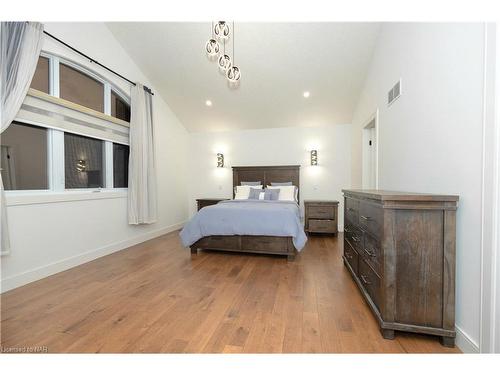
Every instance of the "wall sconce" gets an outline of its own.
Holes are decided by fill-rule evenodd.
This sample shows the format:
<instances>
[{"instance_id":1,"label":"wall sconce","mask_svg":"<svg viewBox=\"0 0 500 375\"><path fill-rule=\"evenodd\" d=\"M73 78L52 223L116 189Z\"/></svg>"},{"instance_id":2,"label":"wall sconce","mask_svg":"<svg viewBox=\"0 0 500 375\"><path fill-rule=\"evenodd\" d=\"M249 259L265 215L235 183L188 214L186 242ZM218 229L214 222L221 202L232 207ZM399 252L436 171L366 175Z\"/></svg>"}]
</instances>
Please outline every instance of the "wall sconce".
<instances>
[{"instance_id":1,"label":"wall sconce","mask_svg":"<svg viewBox=\"0 0 500 375\"><path fill-rule=\"evenodd\" d=\"M224 155L221 153L217 153L217 167L220 168L224 167Z\"/></svg>"},{"instance_id":2,"label":"wall sconce","mask_svg":"<svg viewBox=\"0 0 500 375\"><path fill-rule=\"evenodd\" d=\"M86 161L84 160L78 160L76 166L77 171L82 172L86 172Z\"/></svg>"},{"instance_id":3,"label":"wall sconce","mask_svg":"<svg viewBox=\"0 0 500 375\"><path fill-rule=\"evenodd\" d=\"M310 151L311 157L311 166L317 166L318 164L318 154L317 150L312 150Z\"/></svg>"}]
</instances>

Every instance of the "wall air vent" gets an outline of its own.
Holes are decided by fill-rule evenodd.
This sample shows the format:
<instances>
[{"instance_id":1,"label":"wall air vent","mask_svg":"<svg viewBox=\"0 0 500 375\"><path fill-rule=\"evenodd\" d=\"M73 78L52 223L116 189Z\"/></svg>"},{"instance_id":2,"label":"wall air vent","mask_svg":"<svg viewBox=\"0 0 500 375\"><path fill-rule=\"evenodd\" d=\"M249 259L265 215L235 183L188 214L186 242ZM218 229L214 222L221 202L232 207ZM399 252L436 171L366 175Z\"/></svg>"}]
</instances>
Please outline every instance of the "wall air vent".
<instances>
[{"instance_id":1,"label":"wall air vent","mask_svg":"<svg viewBox=\"0 0 500 375\"><path fill-rule=\"evenodd\" d=\"M388 93L388 105L390 105L397 99L401 96L401 78L391 89Z\"/></svg>"}]
</instances>

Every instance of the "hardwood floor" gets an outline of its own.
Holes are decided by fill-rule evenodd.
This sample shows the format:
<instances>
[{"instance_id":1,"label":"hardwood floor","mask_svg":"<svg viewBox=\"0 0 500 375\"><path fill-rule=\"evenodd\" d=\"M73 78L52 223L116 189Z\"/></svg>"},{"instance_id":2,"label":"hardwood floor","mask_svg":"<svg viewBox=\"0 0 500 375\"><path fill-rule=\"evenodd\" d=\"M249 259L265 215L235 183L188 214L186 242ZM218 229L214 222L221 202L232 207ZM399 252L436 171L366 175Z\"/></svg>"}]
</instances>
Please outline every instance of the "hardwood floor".
<instances>
[{"instance_id":1,"label":"hardwood floor","mask_svg":"<svg viewBox=\"0 0 500 375\"><path fill-rule=\"evenodd\" d=\"M298 352L357 353L460 352L441 346L436 337L398 333L395 340L384 340L368 307L341 261L342 237L311 237L306 247L293 263L281 257L209 252L201 252L191 260L190 251L182 247L175 232L41 280L1 295L1 344L4 348L45 346L49 352L154 352L265 353Z\"/></svg>"}]
</instances>

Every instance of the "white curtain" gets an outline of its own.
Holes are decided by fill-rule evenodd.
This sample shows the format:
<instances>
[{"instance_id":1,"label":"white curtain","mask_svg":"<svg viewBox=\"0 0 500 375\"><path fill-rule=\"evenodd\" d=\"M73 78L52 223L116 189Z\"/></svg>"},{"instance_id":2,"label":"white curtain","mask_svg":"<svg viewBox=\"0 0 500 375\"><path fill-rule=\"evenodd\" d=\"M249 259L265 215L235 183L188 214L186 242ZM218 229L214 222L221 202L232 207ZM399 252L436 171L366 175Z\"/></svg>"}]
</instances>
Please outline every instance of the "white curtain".
<instances>
[{"instance_id":1,"label":"white curtain","mask_svg":"<svg viewBox=\"0 0 500 375\"><path fill-rule=\"evenodd\" d=\"M131 90L131 114L129 140L130 147L129 166L128 197L128 218L129 224L149 224L157 221L157 198L155 161L153 128L152 95L148 92L144 90L144 86L138 83Z\"/></svg>"},{"instance_id":2,"label":"white curtain","mask_svg":"<svg viewBox=\"0 0 500 375\"><path fill-rule=\"evenodd\" d=\"M0 133L7 129L16 116L25 98L35 72L43 41L43 24L32 22L1 22L0 29ZM10 249L10 245L4 189L0 174L0 190L1 230L0 249L2 254L8 253Z\"/></svg>"}]
</instances>

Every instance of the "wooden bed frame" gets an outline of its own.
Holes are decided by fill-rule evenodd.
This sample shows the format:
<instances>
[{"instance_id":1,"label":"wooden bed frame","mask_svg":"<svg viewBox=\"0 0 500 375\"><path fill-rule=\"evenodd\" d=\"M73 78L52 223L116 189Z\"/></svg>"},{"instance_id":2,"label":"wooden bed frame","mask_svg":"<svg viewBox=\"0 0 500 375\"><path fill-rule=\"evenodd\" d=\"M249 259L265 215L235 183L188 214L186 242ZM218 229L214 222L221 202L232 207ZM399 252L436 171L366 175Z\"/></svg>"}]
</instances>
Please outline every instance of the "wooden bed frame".
<instances>
[{"instance_id":1,"label":"wooden bed frame","mask_svg":"<svg viewBox=\"0 0 500 375\"><path fill-rule=\"evenodd\" d=\"M286 255L288 260L293 260L296 254L296 250L292 241L292 237L268 236L248 236L232 235L230 236L218 235L204 237L199 240L190 247L192 256L197 254L198 249L207 250L220 250L238 252L265 254ZM240 185L241 182L260 181L264 187L274 182L291 182L296 186L300 187L300 165L293 165L291 166L265 166L243 167L233 167L233 198L234 196L234 187Z\"/></svg>"}]
</instances>

